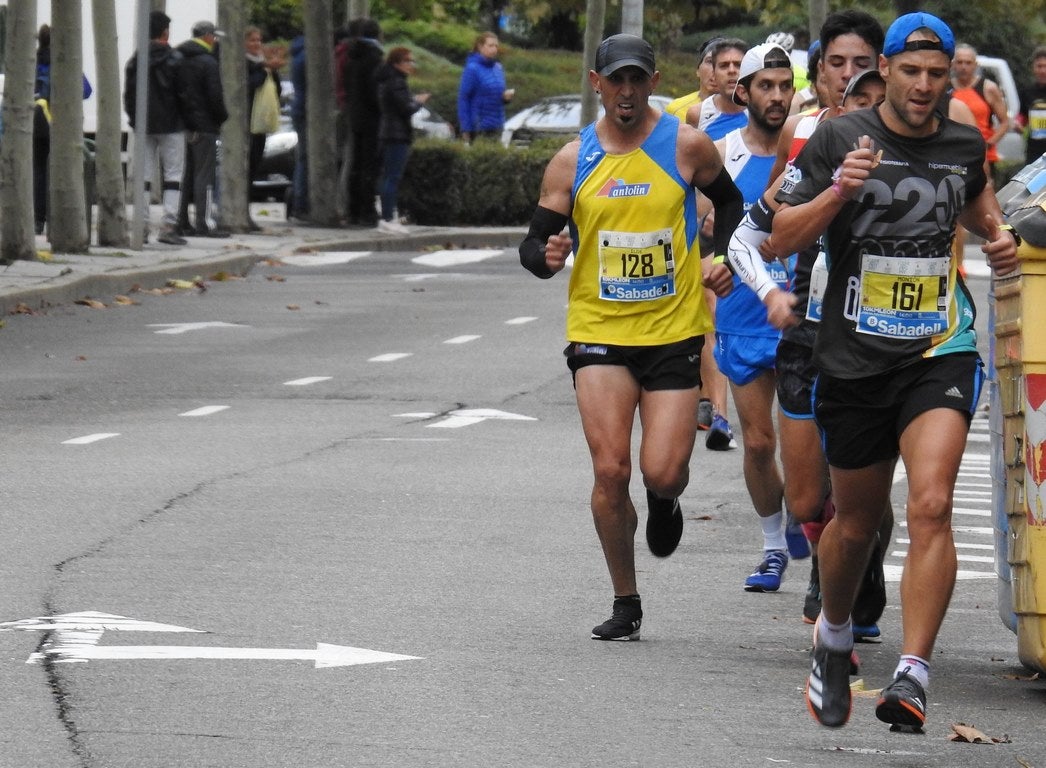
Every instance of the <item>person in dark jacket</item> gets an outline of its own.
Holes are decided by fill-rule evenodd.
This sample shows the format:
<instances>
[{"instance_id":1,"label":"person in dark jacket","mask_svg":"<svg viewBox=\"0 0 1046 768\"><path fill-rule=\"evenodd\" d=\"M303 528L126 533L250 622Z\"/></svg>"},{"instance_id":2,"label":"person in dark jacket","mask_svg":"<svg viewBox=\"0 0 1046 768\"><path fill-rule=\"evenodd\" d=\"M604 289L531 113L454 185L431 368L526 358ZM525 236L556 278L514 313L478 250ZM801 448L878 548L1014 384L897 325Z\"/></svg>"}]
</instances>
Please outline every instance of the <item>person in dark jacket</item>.
<instances>
[{"instance_id":1,"label":"person in dark jacket","mask_svg":"<svg viewBox=\"0 0 1046 768\"><path fill-rule=\"evenodd\" d=\"M415 63L413 55L407 47L395 47L389 53L385 64L377 74L381 114L379 128L379 137L383 161L383 174L379 185L381 201L381 217L377 224L378 231L400 235L407 231L405 226L393 217L396 208L399 184L404 172L413 137L411 117L429 98L428 92L412 96L406 79L414 71Z\"/></svg>"},{"instance_id":2,"label":"person in dark jacket","mask_svg":"<svg viewBox=\"0 0 1046 768\"><path fill-rule=\"evenodd\" d=\"M209 196L216 187L217 143L221 126L228 117L216 54L216 49L219 33L211 21L196 22L192 29L193 38L177 47L183 58L179 68L178 86L186 130L186 160L178 222L183 234L207 237L228 237L230 233L209 223ZM190 203L194 206L195 224L190 226L188 211Z\"/></svg>"},{"instance_id":3,"label":"person in dark jacket","mask_svg":"<svg viewBox=\"0 0 1046 768\"><path fill-rule=\"evenodd\" d=\"M297 35L291 42L291 80L294 92L291 108L292 125L297 135L297 142L291 200L287 212L287 217L307 218L309 209L308 188L308 166L306 109L307 89L305 48L305 39L303 35Z\"/></svg>"},{"instance_id":4,"label":"person in dark jacket","mask_svg":"<svg viewBox=\"0 0 1046 768\"><path fill-rule=\"evenodd\" d=\"M383 63L383 52L380 41L381 29L374 19L364 19L361 24L359 36L352 40L345 69L345 86L346 108L352 139L348 184L348 213L350 225L374 226L377 222L374 200L381 163L378 137L380 114L377 74Z\"/></svg>"},{"instance_id":5,"label":"person in dark jacket","mask_svg":"<svg viewBox=\"0 0 1046 768\"><path fill-rule=\"evenodd\" d=\"M498 137L503 129L505 120L505 104L511 101L515 93L514 89L506 89L504 70L497 60L499 42L495 33L487 32L480 35L475 42L473 52L468 56L459 86L458 105L459 128L465 141L470 142L478 136Z\"/></svg>"},{"instance_id":6,"label":"person in dark jacket","mask_svg":"<svg viewBox=\"0 0 1046 768\"><path fill-rule=\"evenodd\" d=\"M263 47L262 32L257 26L248 26L244 33L247 73L247 92L248 96L247 115L252 116L257 94L270 78L273 82L278 103L281 90L279 70L286 62L274 48L268 51ZM248 169L250 182L256 180L263 157L267 133L256 132L252 126L248 151ZM253 219L249 219L249 227L253 232L260 229Z\"/></svg>"},{"instance_id":7,"label":"person in dark jacket","mask_svg":"<svg viewBox=\"0 0 1046 768\"><path fill-rule=\"evenodd\" d=\"M161 11L152 11L149 18L148 79L148 102L146 107L145 154L145 186L146 240L148 233L148 216L151 179L159 161L162 174L162 192L163 218L159 238L160 243L183 245L187 242L176 231L185 153L184 124L177 88L178 67L183 56L168 45L171 18ZM131 127L135 128L137 99L137 73L138 55L137 50L126 63L123 102Z\"/></svg>"}]
</instances>

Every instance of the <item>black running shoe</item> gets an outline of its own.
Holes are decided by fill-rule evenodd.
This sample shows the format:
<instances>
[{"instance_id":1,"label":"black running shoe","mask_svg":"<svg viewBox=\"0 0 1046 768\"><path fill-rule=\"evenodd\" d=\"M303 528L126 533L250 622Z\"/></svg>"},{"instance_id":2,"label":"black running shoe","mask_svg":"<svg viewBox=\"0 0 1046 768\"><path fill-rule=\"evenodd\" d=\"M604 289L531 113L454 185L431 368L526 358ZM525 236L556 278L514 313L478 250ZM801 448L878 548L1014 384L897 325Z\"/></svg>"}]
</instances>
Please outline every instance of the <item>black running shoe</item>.
<instances>
[{"instance_id":1,"label":"black running shoe","mask_svg":"<svg viewBox=\"0 0 1046 768\"><path fill-rule=\"evenodd\" d=\"M678 499L663 499L656 496L647 489L648 517L646 527L646 534L647 542L651 552L658 557L667 557L674 552L681 538L683 530L683 520Z\"/></svg>"},{"instance_id":2,"label":"black running shoe","mask_svg":"<svg viewBox=\"0 0 1046 768\"><path fill-rule=\"evenodd\" d=\"M903 728L921 730L926 718L926 695L923 686L906 672L911 668L906 668L882 692L876 706L876 715L879 720Z\"/></svg>"},{"instance_id":3,"label":"black running shoe","mask_svg":"<svg viewBox=\"0 0 1046 768\"><path fill-rule=\"evenodd\" d=\"M811 557L811 571L803 608L803 621L808 624L814 624L821 611L821 593L819 575L818 560L816 556Z\"/></svg>"},{"instance_id":4,"label":"black running shoe","mask_svg":"<svg viewBox=\"0 0 1046 768\"><path fill-rule=\"evenodd\" d=\"M820 724L829 727L841 727L848 721L851 708L850 672L852 651L831 649L817 642L815 632L815 644L810 653L811 661L811 670L807 683L805 695L809 711Z\"/></svg>"},{"instance_id":5,"label":"black running shoe","mask_svg":"<svg viewBox=\"0 0 1046 768\"><path fill-rule=\"evenodd\" d=\"M616 597L613 604L612 617L592 630L591 639L602 640L624 641L639 640L642 615L641 601L637 595L633 597Z\"/></svg>"},{"instance_id":6,"label":"black running shoe","mask_svg":"<svg viewBox=\"0 0 1046 768\"><path fill-rule=\"evenodd\" d=\"M860 626L875 626L883 613L887 600L883 562L883 547L877 535L870 558L856 597L852 614L853 624Z\"/></svg>"}]
</instances>

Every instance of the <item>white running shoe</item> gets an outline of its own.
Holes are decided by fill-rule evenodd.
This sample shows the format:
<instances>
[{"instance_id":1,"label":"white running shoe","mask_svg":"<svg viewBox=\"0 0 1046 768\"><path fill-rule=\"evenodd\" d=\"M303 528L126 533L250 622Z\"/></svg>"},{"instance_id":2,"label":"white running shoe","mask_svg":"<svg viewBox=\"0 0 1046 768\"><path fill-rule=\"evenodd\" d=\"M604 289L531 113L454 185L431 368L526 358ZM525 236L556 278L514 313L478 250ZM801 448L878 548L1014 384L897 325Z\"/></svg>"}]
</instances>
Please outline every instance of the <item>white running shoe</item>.
<instances>
[{"instance_id":1,"label":"white running shoe","mask_svg":"<svg viewBox=\"0 0 1046 768\"><path fill-rule=\"evenodd\" d=\"M387 221L383 219L379 219L377 226L378 230L382 233L403 235L409 233L407 227L400 222L394 219L394 220Z\"/></svg>"}]
</instances>

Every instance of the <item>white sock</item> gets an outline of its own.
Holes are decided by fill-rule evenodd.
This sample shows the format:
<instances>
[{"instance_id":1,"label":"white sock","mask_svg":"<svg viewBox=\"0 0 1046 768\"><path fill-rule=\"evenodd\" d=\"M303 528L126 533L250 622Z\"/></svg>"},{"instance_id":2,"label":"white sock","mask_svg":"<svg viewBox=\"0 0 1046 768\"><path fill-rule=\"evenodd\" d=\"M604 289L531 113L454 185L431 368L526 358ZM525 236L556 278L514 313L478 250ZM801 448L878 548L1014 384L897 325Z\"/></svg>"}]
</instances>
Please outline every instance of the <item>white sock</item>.
<instances>
[{"instance_id":1,"label":"white sock","mask_svg":"<svg viewBox=\"0 0 1046 768\"><path fill-rule=\"evenodd\" d=\"M762 528L764 539L764 551L779 550L787 550L787 543L783 526L784 518L783 512L779 511L768 517L760 517L760 523Z\"/></svg>"},{"instance_id":2,"label":"white sock","mask_svg":"<svg viewBox=\"0 0 1046 768\"><path fill-rule=\"evenodd\" d=\"M902 655L895 671L895 678L902 674L906 674L916 680L922 685L924 689L928 688L929 670L929 662L920 657L908 654Z\"/></svg>"},{"instance_id":3,"label":"white sock","mask_svg":"<svg viewBox=\"0 0 1046 768\"><path fill-rule=\"evenodd\" d=\"M818 619L816 627L816 635L818 642L834 650L852 650L854 643L852 629L852 623L849 618L843 624L837 625L833 624L827 620L822 612Z\"/></svg>"}]
</instances>

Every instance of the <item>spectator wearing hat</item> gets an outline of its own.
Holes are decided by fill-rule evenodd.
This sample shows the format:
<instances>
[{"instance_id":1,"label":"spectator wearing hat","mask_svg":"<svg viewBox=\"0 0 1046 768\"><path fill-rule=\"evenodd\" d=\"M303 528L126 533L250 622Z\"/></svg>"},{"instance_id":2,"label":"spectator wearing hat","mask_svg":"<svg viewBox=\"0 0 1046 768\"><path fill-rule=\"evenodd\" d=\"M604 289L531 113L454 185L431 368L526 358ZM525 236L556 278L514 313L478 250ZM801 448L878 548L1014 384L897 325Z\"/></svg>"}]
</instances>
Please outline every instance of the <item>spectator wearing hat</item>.
<instances>
[{"instance_id":1,"label":"spectator wearing hat","mask_svg":"<svg viewBox=\"0 0 1046 768\"><path fill-rule=\"evenodd\" d=\"M178 220L181 233L189 236L212 237L228 237L230 233L213 223L209 207L216 187L217 145L220 130L228 115L225 103L216 51L220 31L210 21L199 21L192 27L193 38L179 45L177 50L183 57L179 70L178 84L186 131L186 158ZM194 222L190 224L188 211L191 203L194 209Z\"/></svg>"},{"instance_id":2,"label":"spectator wearing hat","mask_svg":"<svg viewBox=\"0 0 1046 768\"><path fill-rule=\"evenodd\" d=\"M901 584L902 644L894 676L875 702L875 716L892 726L918 731L926 720L931 657L956 579L956 555L951 526L954 483L984 378L974 325L975 308L949 248L959 219L987 242L981 247L995 275L1006 275L1017 266L1017 239L1006 226L984 167L985 139L975 128L945 118L939 110L955 48L953 32L941 19L922 11L900 16L887 31L878 67L886 83L886 98L877 108L857 110L820 124L793 162L794 170L775 197L781 206L774 218L772 237L779 252L808 247L821 234L829 259L813 359L818 374L813 393L814 410L829 467L835 511L818 544L823 609L816 621L806 696L809 710L822 725L839 728L849 720L851 707L849 676L854 639L851 616L863 568L870 558L891 490L894 464L900 457L908 479L907 516L909 543ZM917 210L934 210L935 216L911 216ZM941 189L955 191L942 206Z\"/></svg>"},{"instance_id":3,"label":"spectator wearing hat","mask_svg":"<svg viewBox=\"0 0 1046 768\"><path fill-rule=\"evenodd\" d=\"M519 250L522 265L541 279L562 271L569 253L576 253L568 290L566 356L593 465L591 511L610 575L613 594L612 615L590 632L595 640L622 641L639 639L643 613L637 584L634 539L639 520L630 494L632 429L637 410L643 414L639 468L646 489L648 546L655 557L668 557L676 548L685 528L679 498L689 482L689 465L696 436L702 345L713 324L704 296L701 264L697 248L697 189L716 205L715 251L722 254L743 211L742 199L708 136L681 125L677 117L659 112L648 103L660 79L651 45L637 36L619 33L600 43L587 81L600 98L605 114L557 152L545 170L538 205ZM729 285L730 271L718 263L705 277L714 288Z\"/></svg>"}]
</instances>

